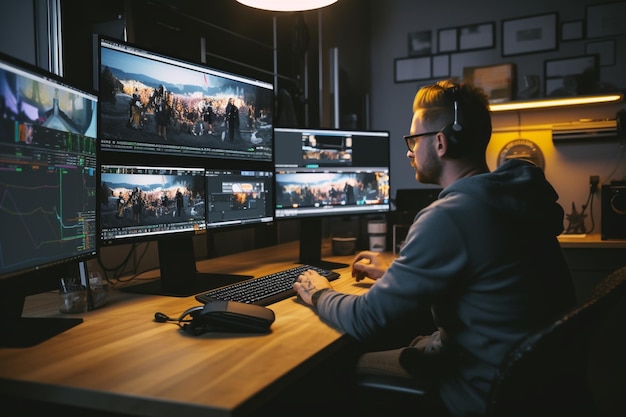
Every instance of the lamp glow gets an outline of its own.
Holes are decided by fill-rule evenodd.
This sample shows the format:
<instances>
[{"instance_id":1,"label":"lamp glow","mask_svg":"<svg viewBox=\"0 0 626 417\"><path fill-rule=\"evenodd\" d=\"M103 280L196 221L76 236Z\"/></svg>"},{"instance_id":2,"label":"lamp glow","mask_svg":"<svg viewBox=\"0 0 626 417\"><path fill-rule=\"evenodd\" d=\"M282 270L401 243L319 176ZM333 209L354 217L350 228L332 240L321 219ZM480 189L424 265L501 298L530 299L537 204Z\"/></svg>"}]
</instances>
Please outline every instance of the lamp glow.
<instances>
[{"instance_id":1,"label":"lamp glow","mask_svg":"<svg viewBox=\"0 0 626 417\"><path fill-rule=\"evenodd\" d=\"M499 103L491 104L489 109L493 112L515 110L534 109L569 106L587 104L617 102L623 100L623 94L606 94L608 95L586 96L560 98L526 101Z\"/></svg>"},{"instance_id":2,"label":"lamp glow","mask_svg":"<svg viewBox=\"0 0 626 417\"><path fill-rule=\"evenodd\" d=\"M322 8L337 2L337 0L296 0L298 1L290 0L237 0L238 2L247 6L263 10L287 12L312 10L315 9Z\"/></svg>"}]
</instances>

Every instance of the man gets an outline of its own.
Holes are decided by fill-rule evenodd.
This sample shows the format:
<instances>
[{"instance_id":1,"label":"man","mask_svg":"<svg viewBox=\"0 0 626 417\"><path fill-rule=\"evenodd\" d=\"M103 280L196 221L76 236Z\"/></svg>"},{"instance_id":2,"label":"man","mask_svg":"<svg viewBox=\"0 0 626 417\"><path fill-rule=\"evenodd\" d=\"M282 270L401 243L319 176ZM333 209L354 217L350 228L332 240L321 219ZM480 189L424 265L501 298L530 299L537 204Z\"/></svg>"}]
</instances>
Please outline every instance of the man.
<instances>
[{"instance_id":1,"label":"man","mask_svg":"<svg viewBox=\"0 0 626 417\"><path fill-rule=\"evenodd\" d=\"M491 384L498 366L508 352L534 329L574 305L575 300L572 283L556 237L563 229L563 210L557 203L558 196L539 168L525 161L510 160L491 173L484 157L491 134L491 120L487 98L482 90L466 85L456 85L449 81L442 81L419 90L414 101L411 134L405 137L408 148L407 156L419 182L442 186L438 200L417 214L397 258L388 267L378 253L363 252L356 255L352 265L352 275L359 281L368 278L376 281L366 294L358 296L335 292L328 281L310 270L299 277L293 288L305 303L315 306L321 318L362 342L370 342L393 329L410 331L421 326L419 315L426 308L431 310L437 330L430 335L415 338L408 347L364 354L359 360L358 368L431 379L436 386L445 411L454 416L481 415L485 412ZM405 358L423 358L410 362Z\"/></svg>"},{"instance_id":2,"label":"man","mask_svg":"<svg viewBox=\"0 0 626 417\"><path fill-rule=\"evenodd\" d=\"M239 125L239 112L237 107L234 102L234 98L230 97L225 110L225 114L228 131L228 136L231 143L233 143L235 138L235 132Z\"/></svg>"}]
</instances>

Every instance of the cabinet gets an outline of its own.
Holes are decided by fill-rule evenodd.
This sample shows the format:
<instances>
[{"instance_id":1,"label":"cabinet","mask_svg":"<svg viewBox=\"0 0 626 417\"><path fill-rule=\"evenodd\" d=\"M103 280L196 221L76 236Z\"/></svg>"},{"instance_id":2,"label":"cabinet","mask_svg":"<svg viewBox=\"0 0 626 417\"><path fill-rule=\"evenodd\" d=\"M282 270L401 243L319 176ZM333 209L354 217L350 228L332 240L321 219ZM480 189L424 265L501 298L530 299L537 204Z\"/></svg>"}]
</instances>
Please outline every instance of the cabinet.
<instances>
[{"instance_id":1,"label":"cabinet","mask_svg":"<svg viewBox=\"0 0 626 417\"><path fill-rule=\"evenodd\" d=\"M602 279L612 272L621 267L626 266L626 240L601 240L599 233L598 235L590 235L583 237L559 237L559 241L571 273L577 298L579 304L585 301L590 294L596 284Z\"/></svg>"}]
</instances>

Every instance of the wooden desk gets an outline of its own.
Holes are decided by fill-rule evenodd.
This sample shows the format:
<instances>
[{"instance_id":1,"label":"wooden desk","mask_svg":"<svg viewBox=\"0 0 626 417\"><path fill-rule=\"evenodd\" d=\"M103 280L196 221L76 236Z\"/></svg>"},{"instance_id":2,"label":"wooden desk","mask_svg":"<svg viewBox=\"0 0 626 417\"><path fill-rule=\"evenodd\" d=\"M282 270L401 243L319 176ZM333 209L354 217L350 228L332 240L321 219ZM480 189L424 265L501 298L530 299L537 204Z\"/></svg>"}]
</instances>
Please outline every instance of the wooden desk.
<instances>
[{"instance_id":1,"label":"wooden desk","mask_svg":"<svg viewBox=\"0 0 626 417\"><path fill-rule=\"evenodd\" d=\"M613 249L617 248L622 249L626 249L626 239L616 239L602 240L600 234L570 235L563 234L558 237L561 248L592 248Z\"/></svg>"},{"instance_id":2,"label":"wooden desk","mask_svg":"<svg viewBox=\"0 0 626 417\"><path fill-rule=\"evenodd\" d=\"M0 348L0 393L16 397L124 414L159 417L212 416L240 416L249 415L335 352L350 345L351 339L320 321L311 309L296 301L295 297L270 305L276 316L271 334L261 335L217 333L194 337L183 334L175 323L157 323L152 320L157 310L175 318L189 307L200 304L192 297L181 298L121 293L113 290L110 302L102 308L84 314L83 323L34 347L14 349ZM199 262L199 271L240 273L259 276L292 266L298 257L298 243L291 243ZM27 300L26 315L63 315L58 312L56 293L47 293ZM338 290L361 294L369 286L355 283L348 267L337 271L343 275L332 284ZM349 263L353 257L324 256L328 260Z\"/></svg>"}]
</instances>

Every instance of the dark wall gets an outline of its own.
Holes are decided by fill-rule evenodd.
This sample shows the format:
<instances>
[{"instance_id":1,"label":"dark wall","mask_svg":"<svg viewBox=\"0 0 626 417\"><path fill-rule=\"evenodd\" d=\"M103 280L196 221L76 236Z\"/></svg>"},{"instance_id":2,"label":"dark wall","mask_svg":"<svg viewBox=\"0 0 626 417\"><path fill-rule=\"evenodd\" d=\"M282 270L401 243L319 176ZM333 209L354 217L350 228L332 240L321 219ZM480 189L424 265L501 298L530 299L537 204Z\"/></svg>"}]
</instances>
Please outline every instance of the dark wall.
<instances>
[{"instance_id":1,"label":"dark wall","mask_svg":"<svg viewBox=\"0 0 626 417\"><path fill-rule=\"evenodd\" d=\"M277 94L276 113L283 126L293 125L317 127L330 127L327 111L329 98L321 90L328 91L329 68L328 55L329 48L338 47L340 51L342 114L356 114L361 126L365 125L365 101L369 88L369 40L368 13L358 0L345 0L322 10L297 13L273 13L244 6L233 0L111 0L104 2L87 2L80 0L62 0L65 75L85 88L93 87L93 33L105 33L121 21L125 27L128 41L146 49L244 75L276 82ZM204 37L207 53L201 57L201 41ZM274 48L274 29L276 33L276 55ZM274 78L275 56L277 73Z\"/></svg>"}]
</instances>

